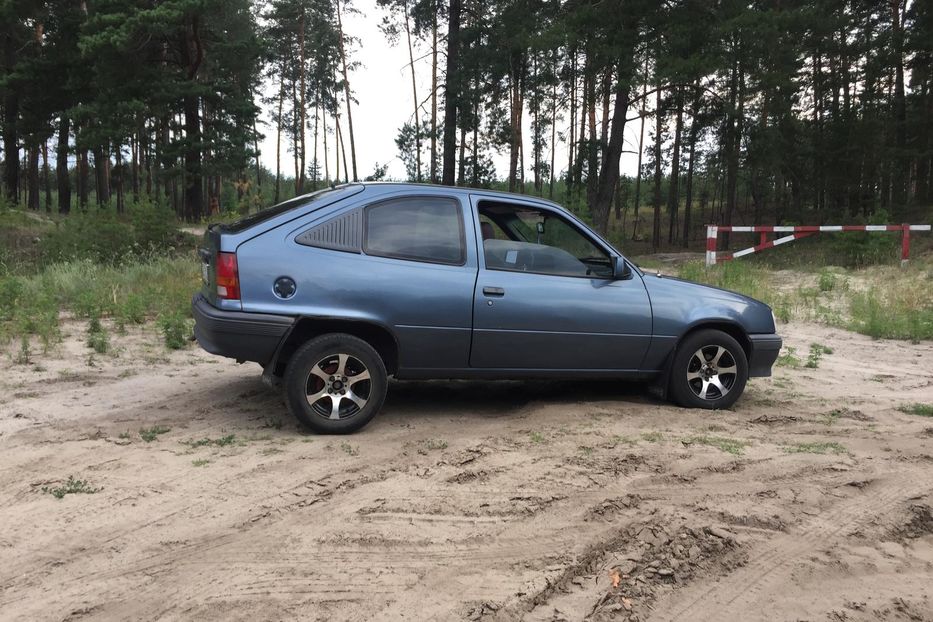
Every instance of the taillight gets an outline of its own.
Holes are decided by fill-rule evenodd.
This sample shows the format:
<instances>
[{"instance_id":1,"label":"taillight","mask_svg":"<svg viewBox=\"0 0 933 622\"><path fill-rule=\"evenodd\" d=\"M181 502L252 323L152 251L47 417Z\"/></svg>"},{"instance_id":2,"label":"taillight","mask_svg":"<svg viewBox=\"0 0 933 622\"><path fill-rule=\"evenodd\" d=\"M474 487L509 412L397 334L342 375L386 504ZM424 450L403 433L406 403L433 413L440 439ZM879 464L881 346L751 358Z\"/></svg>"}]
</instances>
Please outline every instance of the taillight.
<instances>
[{"instance_id":1,"label":"taillight","mask_svg":"<svg viewBox=\"0 0 933 622\"><path fill-rule=\"evenodd\" d=\"M229 300L240 300L240 293L236 253L219 252L217 256L216 271L216 278L217 294L219 298Z\"/></svg>"}]
</instances>

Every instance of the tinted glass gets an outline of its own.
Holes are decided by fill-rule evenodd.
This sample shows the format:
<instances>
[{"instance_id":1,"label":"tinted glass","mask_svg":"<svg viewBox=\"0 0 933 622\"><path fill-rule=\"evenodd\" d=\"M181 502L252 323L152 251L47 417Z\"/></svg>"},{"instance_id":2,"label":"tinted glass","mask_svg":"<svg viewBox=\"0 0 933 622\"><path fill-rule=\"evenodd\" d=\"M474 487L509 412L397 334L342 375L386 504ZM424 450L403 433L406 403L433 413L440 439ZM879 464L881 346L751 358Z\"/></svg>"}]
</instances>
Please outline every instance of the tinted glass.
<instances>
[{"instance_id":1,"label":"tinted glass","mask_svg":"<svg viewBox=\"0 0 933 622\"><path fill-rule=\"evenodd\" d=\"M324 205L354 194L362 188L358 184L330 189L321 190L300 196L261 210L254 214L246 216L231 223L217 225L220 232L227 233L237 233L296 208L307 206L317 203Z\"/></svg>"},{"instance_id":2,"label":"tinted glass","mask_svg":"<svg viewBox=\"0 0 933 622\"><path fill-rule=\"evenodd\" d=\"M364 251L371 255L426 261L435 263L462 264L464 260L463 224L459 204L453 199L424 197L393 200L368 207L365 213L365 234Z\"/></svg>"}]
</instances>

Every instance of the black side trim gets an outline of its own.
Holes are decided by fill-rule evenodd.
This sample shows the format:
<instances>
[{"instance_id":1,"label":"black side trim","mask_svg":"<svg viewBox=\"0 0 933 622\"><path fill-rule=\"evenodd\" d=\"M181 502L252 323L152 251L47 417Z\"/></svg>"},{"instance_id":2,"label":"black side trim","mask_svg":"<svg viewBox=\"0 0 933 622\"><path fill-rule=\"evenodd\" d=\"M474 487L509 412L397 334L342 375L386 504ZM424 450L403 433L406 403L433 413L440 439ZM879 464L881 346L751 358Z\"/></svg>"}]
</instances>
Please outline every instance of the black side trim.
<instances>
[{"instance_id":1,"label":"black side trim","mask_svg":"<svg viewBox=\"0 0 933 622\"><path fill-rule=\"evenodd\" d=\"M192 299L192 309L195 321L195 336L202 348L208 352L242 361L253 361L265 365L272 357L282 338L294 323L295 318L287 316L220 310L213 306L199 293Z\"/></svg>"},{"instance_id":2,"label":"black side trim","mask_svg":"<svg viewBox=\"0 0 933 622\"><path fill-rule=\"evenodd\" d=\"M782 341L781 337L775 334L753 334L748 336L751 346L751 351L748 359L749 371L749 377L767 377L771 376L771 369L779 354L782 345Z\"/></svg>"}]
</instances>

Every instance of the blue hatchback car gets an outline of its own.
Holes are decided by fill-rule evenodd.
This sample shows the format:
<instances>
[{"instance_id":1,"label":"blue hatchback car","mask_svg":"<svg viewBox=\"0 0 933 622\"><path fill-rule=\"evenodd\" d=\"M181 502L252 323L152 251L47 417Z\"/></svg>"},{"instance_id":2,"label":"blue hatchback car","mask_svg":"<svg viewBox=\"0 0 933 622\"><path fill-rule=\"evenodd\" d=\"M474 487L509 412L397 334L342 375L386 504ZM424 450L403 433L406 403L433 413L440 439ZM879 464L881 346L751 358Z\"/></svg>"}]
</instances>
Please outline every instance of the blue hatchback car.
<instances>
[{"instance_id":1,"label":"blue hatchback car","mask_svg":"<svg viewBox=\"0 0 933 622\"><path fill-rule=\"evenodd\" d=\"M536 198L483 190L409 184L361 183L345 185L296 198L230 224L211 225L201 250L203 289L193 299L196 339L209 352L262 365L267 380L282 379L290 411L306 426L320 433L350 433L364 426L382 408L390 375L400 379L612 378L649 381L682 407L727 408L739 398L749 377L768 376L782 344L769 306L736 293L642 271L560 205Z\"/></svg>"}]
</instances>

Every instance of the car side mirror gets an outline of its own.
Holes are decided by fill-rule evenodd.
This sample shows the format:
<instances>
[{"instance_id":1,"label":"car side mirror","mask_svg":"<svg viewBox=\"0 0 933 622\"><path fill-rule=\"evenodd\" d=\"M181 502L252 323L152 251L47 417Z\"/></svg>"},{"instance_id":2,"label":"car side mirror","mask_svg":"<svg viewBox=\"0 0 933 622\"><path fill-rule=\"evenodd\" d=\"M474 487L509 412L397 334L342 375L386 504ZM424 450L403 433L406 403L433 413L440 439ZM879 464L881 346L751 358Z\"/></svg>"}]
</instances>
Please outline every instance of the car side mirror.
<instances>
[{"instance_id":1,"label":"car side mirror","mask_svg":"<svg viewBox=\"0 0 933 622\"><path fill-rule=\"evenodd\" d=\"M626 262L624 258L620 256L611 256L612 272L613 278L617 280L625 280L631 278L632 272L630 265Z\"/></svg>"}]
</instances>

